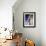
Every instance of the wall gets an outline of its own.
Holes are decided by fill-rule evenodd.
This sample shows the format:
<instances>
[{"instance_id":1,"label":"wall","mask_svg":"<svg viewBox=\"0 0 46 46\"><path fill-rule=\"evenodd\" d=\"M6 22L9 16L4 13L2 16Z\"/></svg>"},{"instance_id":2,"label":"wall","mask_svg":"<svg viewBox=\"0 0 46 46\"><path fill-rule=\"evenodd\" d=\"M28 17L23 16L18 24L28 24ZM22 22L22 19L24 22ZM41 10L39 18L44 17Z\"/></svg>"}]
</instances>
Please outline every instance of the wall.
<instances>
[{"instance_id":1,"label":"wall","mask_svg":"<svg viewBox=\"0 0 46 46\"><path fill-rule=\"evenodd\" d=\"M17 29L18 32L22 32L23 34L24 39L27 39L25 38L33 40L35 42L36 46L41 46L41 0L24 0L19 4L21 5L18 5L17 9L15 4L14 6L16 7L13 7L14 18L15 22L14 20L15 28L15 32ZM24 28L23 25L23 12L36 12L36 27L34 28Z\"/></svg>"},{"instance_id":2,"label":"wall","mask_svg":"<svg viewBox=\"0 0 46 46\"><path fill-rule=\"evenodd\" d=\"M6 27L10 29L12 29L12 8L13 4L17 1L15 0L0 0L0 27Z\"/></svg>"},{"instance_id":3,"label":"wall","mask_svg":"<svg viewBox=\"0 0 46 46\"><path fill-rule=\"evenodd\" d=\"M26 0L24 1L24 0L20 3L21 5L16 5L16 4L19 4L19 3L15 3L16 2L16 0L0 0L0 28L2 25L3 27L7 27L11 29L12 28L12 7L14 3L15 3L15 5L14 5L15 7L13 8L14 9L14 12L15 14L14 15L16 15L15 17L15 29L18 30L18 32L22 32L24 35L25 38L27 37L28 39L33 39L36 43L38 46L41 46L39 45L41 42L39 42L40 40L41 39L42 42L42 46L46 46L46 36L45 35L46 35L46 0L41 0L41 2L40 2L40 0L30 0L28 1L28 0ZM36 11L36 28L23 28L23 13L24 11ZM39 12L40 12L41 9L41 16ZM40 7L40 3L41 3L41 7ZM41 38L40 38L40 35L41 35ZM18 8L16 9L16 8ZM17 15L17 14L19 14ZM30 36L28 37L28 36ZM19 1L18 2L19 2ZM16 6L15 5L16 5ZM40 32L41 32L41 33Z\"/></svg>"},{"instance_id":4,"label":"wall","mask_svg":"<svg viewBox=\"0 0 46 46\"><path fill-rule=\"evenodd\" d=\"M46 0L42 0L41 3L41 25L40 23L41 27L41 34L42 46L46 46Z\"/></svg>"}]
</instances>

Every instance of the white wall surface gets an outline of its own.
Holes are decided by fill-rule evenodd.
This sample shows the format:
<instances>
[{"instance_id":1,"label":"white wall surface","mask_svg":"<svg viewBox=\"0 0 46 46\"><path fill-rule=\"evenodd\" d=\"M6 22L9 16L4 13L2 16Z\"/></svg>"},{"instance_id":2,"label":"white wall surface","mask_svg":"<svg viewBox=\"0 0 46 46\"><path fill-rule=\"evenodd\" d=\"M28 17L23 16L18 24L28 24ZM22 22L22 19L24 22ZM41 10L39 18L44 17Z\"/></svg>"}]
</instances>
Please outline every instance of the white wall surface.
<instances>
[{"instance_id":1,"label":"white wall surface","mask_svg":"<svg viewBox=\"0 0 46 46\"><path fill-rule=\"evenodd\" d=\"M17 9L14 7L16 10L14 13L15 15L15 29L19 31L17 32L22 32L23 33L25 38L28 37L26 38L34 40L36 45L39 46L40 46L41 42L42 44L42 46L46 46L46 0L22 0L24 1L20 4L22 5L19 5ZM0 0L0 27L3 27L1 26L6 27L11 29L12 27L12 7L16 1L17 0ZM36 13L36 28L23 28L23 12L25 11L35 11Z\"/></svg>"},{"instance_id":2,"label":"white wall surface","mask_svg":"<svg viewBox=\"0 0 46 46\"><path fill-rule=\"evenodd\" d=\"M0 0L0 27L8 27L6 28L12 29L12 7L16 1L17 0Z\"/></svg>"},{"instance_id":3,"label":"white wall surface","mask_svg":"<svg viewBox=\"0 0 46 46\"><path fill-rule=\"evenodd\" d=\"M46 46L46 0L42 0L41 5L41 34L42 42L42 46Z\"/></svg>"},{"instance_id":4,"label":"white wall surface","mask_svg":"<svg viewBox=\"0 0 46 46\"><path fill-rule=\"evenodd\" d=\"M45 37L46 33L46 30L45 32L46 29L45 30L46 27L46 20L45 22L46 18L46 12L45 14L46 10L46 4L45 6L46 2L45 0L24 0L19 4L21 5L18 5L17 9L15 4L14 6L16 7L13 7L14 17L15 23L14 21L15 26L15 30L18 30L18 32L22 32L23 33L23 37L29 39L34 40L34 41L36 45L37 46L46 46L45 42L46 44L46 35ZM36 27L34 28L24 28L23 25L23 12L36 12ZM18 3L17 2L17 4L18 4Z\"/></svg>"},{"instance_id":5,"label":"white wall surface","mask_svg":"<svg viewBox=\"0 0 46 46\"><path fill-rule=\"evenodd\" d=\"M40 19L41 6L41 3L40 2L42 1L38 0L23 0L22 2L18 7L18 9L17 7L14 13L15 17L14 15L15 23L14 21L15 25L15 29L19 31L17 32L21 32L25 35L22 37L33 40L34 41L35 41L36 46L41 46L41 30L40 21L41 17ZM23 12L36 12L36 27L34 28L24 28L23 25Z\"/></svg>"}]
</instances>

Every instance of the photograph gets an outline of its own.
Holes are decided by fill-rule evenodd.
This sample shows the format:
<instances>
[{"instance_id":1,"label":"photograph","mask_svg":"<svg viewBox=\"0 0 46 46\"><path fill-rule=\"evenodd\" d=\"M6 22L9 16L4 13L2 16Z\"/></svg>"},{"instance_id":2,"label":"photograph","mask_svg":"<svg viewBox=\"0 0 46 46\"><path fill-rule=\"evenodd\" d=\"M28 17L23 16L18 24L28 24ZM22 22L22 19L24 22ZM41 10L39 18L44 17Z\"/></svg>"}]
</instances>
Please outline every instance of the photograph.
<instances>
[{"instance_id":1,"label":"photograph","mask_svg":"<svg viewBox=\"0 0 46 46\"><path fill-rule=\"evenodd\" d=\"M35 17L35 12L24 12L23 15L23 26L26 27L34 27L35 25L35 21L36 17L35 19L36 15Z\"/></svg>"}]
</instances>

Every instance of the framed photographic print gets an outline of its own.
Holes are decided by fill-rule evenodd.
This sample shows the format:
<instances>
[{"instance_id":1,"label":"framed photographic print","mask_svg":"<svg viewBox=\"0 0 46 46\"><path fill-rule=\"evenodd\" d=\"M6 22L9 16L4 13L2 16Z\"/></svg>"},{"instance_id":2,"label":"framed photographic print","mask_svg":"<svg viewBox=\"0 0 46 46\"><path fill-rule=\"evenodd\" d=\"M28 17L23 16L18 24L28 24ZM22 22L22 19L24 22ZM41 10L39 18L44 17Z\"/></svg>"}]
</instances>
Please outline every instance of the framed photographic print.
<instances>
[{"instance_id":1,"label":"framed photographic print","mask_svg":"<svg viewBox=\"0 0 46 46\"><path fill-rule=\"evenodd\" d=\"M23 15L23 27L36 27L36 12L24 12Z\"/></svg>"}]
</instances>

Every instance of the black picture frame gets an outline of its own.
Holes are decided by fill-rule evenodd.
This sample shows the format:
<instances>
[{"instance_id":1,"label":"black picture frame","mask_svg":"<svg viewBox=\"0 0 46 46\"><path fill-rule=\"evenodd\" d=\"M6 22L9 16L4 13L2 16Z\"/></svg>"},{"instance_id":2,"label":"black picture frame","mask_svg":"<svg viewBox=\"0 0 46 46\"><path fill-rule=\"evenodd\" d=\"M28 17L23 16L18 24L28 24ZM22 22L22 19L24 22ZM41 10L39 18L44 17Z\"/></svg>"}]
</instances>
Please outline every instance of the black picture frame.
<instances>
[{"instance_id":1,"label":"black picture frame","mask_svg":"<svg viewBox=\"0 0 46 46\"><path fill-rule=\"evenodd\" d=\"M23 27L29 27L33 28L36 27L36 12L23 12Z\"/></svg>"}]
</instances>

